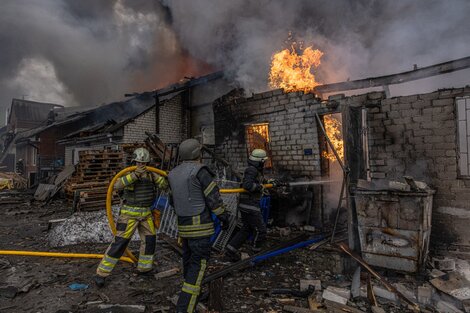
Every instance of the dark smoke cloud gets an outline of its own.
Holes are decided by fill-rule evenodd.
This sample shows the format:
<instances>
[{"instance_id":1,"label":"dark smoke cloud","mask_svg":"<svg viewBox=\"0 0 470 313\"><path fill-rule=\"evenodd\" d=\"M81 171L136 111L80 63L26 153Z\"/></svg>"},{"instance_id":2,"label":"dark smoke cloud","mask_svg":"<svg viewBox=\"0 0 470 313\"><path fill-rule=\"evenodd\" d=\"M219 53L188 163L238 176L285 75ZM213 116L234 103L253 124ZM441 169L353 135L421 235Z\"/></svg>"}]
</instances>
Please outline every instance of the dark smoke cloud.
<instances>
[{"instance_id":1,"label":"dark smoke cloud","mask_svg":"<svg viewBox=\"0 0 470 313\"><path fill-rule=\"evenodd\" d=\"M319 77L324 82L332 82L378 75L389 74L412 69L413 65L424 66L470 55L470 0L401 0L395 1L375 0L336 0L332 1L306 0L287 1L281 0L260 0L256 1L242 0L221 1L199 0L188 1L178 0L169 0L165 2L172 15L173 25L183 46L194 54L220 67L231 70L244 87L255 90L266 89L266 81L271 54L282 47L288 31L292 31L307 44L312 44L324 51L323 64L319 69Z\"/></svg>"},{"instance_id":2,"label":"dark smoke cloud","mask_svg":"<svg viewBox=\"0 0 470 313\"><path fill-rule=\"evenodd\" d=\"M86 105L107 102L121 98L125 92L150 90L178 80L187 75L200 75L214 69L225 69L241 86L254 91L267 90L267 78L271 54L283 47L289 31L295 32L297 38L326 52L317 75L322 82L331 82L399 72L411 69L413 65L424 66L470 55L470 0L329 0L259 0L255 1L243 0L217 1L198 0L1 0L0 5L0 90L1 126L5 109L13 97L25 97L32 100L48 101L69 105Z\"/></svg>"},{"instance_id":3,"label":"dark smoke cloud","mask_svg":"<svg viewBox=\"0 0 470 313\"><path fill-rule=\"evenodd\" d=\"M104 1L88 0L2 0L0 4L1 13L0 18L0 93L1 125L3 124L5 108L9 106L13 97L24 98L32 100L53 102L69 106L98 104L122 98L125 92L149 90L177 81L184 76L199 71L198 63L193 61L181 47L173 31L169 26L169 13L158 1L142 0L108 0Z\"/></svg>"}]
</instances>

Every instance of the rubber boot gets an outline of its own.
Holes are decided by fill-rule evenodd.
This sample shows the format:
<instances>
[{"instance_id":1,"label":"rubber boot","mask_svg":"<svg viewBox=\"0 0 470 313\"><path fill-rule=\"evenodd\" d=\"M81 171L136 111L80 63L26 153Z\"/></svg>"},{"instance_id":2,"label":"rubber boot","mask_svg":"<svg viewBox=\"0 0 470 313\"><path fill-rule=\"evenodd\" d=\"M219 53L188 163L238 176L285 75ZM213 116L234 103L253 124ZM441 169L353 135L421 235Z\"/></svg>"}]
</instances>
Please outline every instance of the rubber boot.
<instances>
[{"instance_id":1,"label":"rubber boot","mask_svg":"<svg viewBox=\"0 0 470 313\"><path fill-rule=\"evenodd\" d=\"M101 288L105 286L105 277L99 276L100 275L95 275L94 277L94 281L97 286L97 287Z\"/></svg>"}]
</instances>

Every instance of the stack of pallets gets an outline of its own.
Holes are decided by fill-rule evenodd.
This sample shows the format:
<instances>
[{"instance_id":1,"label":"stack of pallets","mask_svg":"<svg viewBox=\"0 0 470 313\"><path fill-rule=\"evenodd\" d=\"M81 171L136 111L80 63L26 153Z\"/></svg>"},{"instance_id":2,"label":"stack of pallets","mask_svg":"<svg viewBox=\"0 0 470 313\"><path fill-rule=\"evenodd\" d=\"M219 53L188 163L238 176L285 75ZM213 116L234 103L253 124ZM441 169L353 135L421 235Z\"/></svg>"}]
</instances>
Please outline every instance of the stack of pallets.
<instances>
[{"instance_id":1,"label":"stack of pallets","mask_svg":"<svg viewBox=\"0 0 470 313\"><path fill-rule=\"evenodd\" d=\"M121 170L126 167L127 154L125 152L108 149L103 150L91 150L79 152L79 162L72 177L69 178L65 186L65 193L70 203L73 203L73 208L78 211L102 209L105 208L106 195L108 186L114 176ZM113 203L118 203L119 199L115 193L113 199Z\"/></svg>"}]
</instances>

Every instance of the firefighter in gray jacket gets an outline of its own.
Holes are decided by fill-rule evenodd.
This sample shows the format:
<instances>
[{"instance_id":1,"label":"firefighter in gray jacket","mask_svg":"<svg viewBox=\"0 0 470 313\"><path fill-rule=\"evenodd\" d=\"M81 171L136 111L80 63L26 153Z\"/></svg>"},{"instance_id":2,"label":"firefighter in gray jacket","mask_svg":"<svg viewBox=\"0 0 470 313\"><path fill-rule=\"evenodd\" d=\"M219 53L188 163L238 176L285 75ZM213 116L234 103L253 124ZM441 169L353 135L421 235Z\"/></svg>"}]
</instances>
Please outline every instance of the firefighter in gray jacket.
<instances>
[{"instance_id":1,"label":"firefighter in gray jacket","mask_svg":"<svg viewBox=\"0 0 470 313\"><path fill-rule=\"evenodd\" d=\"M168 179L172 193L172 201L178 220L178 231L183 243L183 251L184 283L177 304L177 312L193 312L197 303L197 299L201 290L201 285L210 255L211 247L210 237L215 233L211 212L215 214L221 222L222 229L228 227L229 219L219 192L219 188L214 181L214 175L205 165L200 162L201 156L201 146L196 139L188 139L181 143L179 150L179 156L182 163L169 172Z\"/></svg>"}]
</instances>

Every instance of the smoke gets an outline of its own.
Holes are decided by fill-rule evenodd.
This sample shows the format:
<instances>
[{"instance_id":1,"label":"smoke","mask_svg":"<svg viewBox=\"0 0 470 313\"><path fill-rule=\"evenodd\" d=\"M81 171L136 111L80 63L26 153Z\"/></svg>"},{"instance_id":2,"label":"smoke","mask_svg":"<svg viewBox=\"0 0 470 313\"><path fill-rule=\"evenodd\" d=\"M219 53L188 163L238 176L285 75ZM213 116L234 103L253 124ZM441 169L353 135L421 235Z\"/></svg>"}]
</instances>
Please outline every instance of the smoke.
<instances>
[{"instance_id":1,"label":"smoke","mask_svg":"<svg viewBox=\"0 0 470 313\"><path fill-rule=\"evenodd\" d=\"M171 13L173 29L177 32L181 44L195 56L202 58L216 66L230 71L237 81L245 88L256 91L267 89L266 81L269 71L269 63L272 53L281 49L289 31L294 32L298 39L325 52L317 77L324 82L333 82L395 73L412 69L414 64L424 66L470 55L470 24L468 18L470 11L470 2L466 0L402 0L398 1L370 0L339 0L331 1L309 0L286 1L278 0L261 0L257 1L241 0L221 1L199 0L188 1L176 0L168 0L166 4Z\"/></svg>"},{"instance_id":2,"label":"smoke","mask_svg":"<svg viewBox=\"0 0 470 313\"><path fill-rule=\"evenodd\" d=\"M289 31L295 32L296 38L325 52L317 77L321 82L333 82L411 70L414 63L420 67L470 55L470 0L404 0L396 1L374 0L339 0L331 1L309 0L286 1L280 0L239 0L221 1L199 0L106 0L2 0L1 4L0 27L0 100L1 116L13 97L52 102L67 105L86 105L103 103L119 99L127 92L151 90L177 81L185 76L196 76L221 68L240 86L252 91L266 90L270 59L273 53L283 48Z\"/></svg>"},{"instance_id":3,"label":"smoke","mask_svg":"<svg viewBox=\"0 0 470 313\"><path fill-rule=\"evenodd\" d=\"M165 8L158 1L134 0L110 0L106 1L84 0L5 0L1 2L0 29L0 94L1 124L3 124L5 110L10 104L13 97L62 104L68 106L106 103L121 98L127 92L151 90L179 80L186 75L197 74L201 71L200 64L204 64L188 57L169 25L169 17Z\"/></svg>"}]
</instances>

